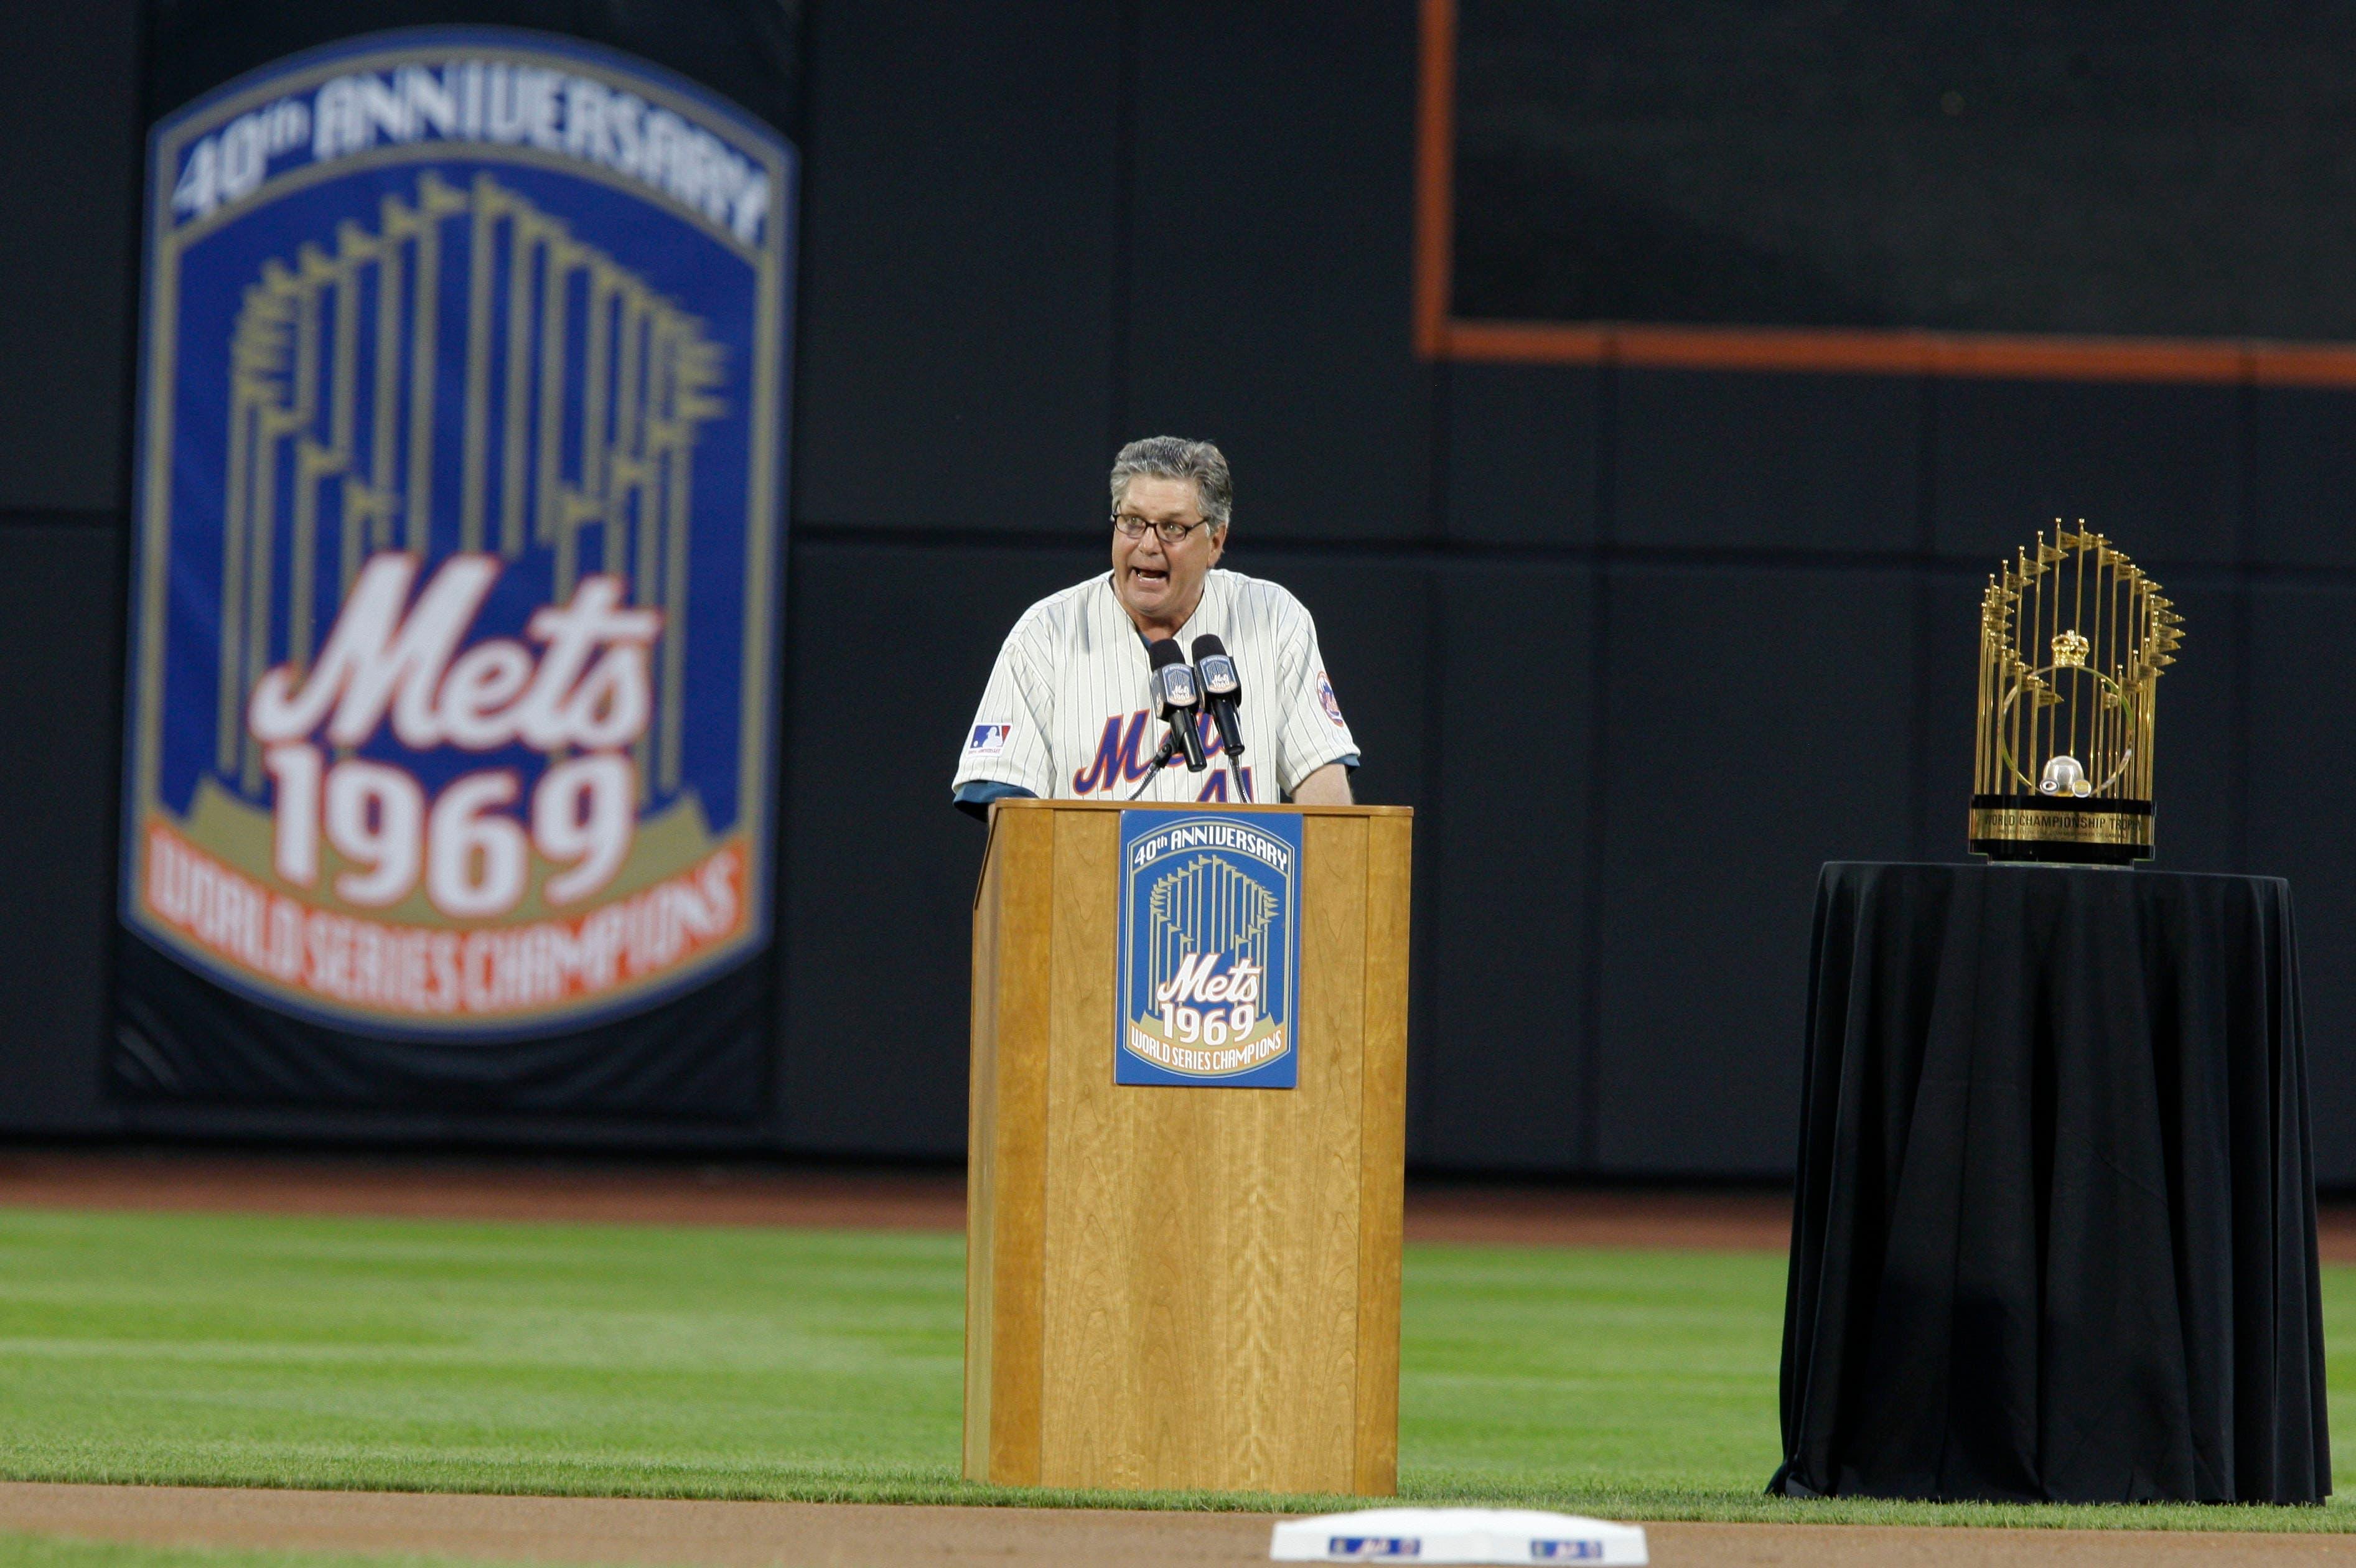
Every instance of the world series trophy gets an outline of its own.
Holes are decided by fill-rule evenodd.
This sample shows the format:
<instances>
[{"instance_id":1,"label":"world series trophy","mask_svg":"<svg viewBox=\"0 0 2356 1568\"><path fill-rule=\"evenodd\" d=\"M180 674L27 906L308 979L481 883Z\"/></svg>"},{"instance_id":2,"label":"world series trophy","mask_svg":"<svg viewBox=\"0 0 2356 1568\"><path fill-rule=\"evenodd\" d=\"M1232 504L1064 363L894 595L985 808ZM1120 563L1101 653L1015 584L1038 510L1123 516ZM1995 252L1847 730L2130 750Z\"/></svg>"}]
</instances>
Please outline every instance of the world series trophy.
<instances>
[{"instance_id":1,"label":"world series trophy","mask_svg":"<svg viewBox=\"0 0 2356 1568\"><path fill-rule=\"evenodd\" d=\"M1974 790L1969 818L1969 848L1994 860L2124 865L2151 857L2153 846L2153 747L2157 681L2181 642L2181 619L2154 581L2100 534L2064 528L2058 519L2051 544L2040 529L2033 553L2024 549L1988 582L1982 608Z\"/></svg>"}]
</instances>

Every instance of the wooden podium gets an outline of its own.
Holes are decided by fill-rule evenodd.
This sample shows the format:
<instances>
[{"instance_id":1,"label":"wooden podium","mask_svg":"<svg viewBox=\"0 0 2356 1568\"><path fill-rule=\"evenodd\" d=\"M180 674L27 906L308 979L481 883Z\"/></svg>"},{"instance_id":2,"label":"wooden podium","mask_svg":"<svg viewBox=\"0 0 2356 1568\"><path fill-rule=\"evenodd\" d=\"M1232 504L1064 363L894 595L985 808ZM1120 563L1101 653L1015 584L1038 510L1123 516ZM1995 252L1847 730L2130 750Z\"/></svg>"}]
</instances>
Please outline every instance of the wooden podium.
<instances>
[{"instance_id":1,"label":"wooden podium","mask_svg":"<svg viewBox=\"0 0 2356 1568\"><path fill-rule=\"evenodd\" d=\"M1209 807L1221 813L1297 812L1301 817L1297 1089L1115 1084L1120 809L1117 804L1009 799L995 804L974 923L964 1475L994 1483L1080 1488L1189 1488L1389 1495L1396 1491L1399 1292L1411 812L1400 807Z\"/></svg>"}]
</instances>

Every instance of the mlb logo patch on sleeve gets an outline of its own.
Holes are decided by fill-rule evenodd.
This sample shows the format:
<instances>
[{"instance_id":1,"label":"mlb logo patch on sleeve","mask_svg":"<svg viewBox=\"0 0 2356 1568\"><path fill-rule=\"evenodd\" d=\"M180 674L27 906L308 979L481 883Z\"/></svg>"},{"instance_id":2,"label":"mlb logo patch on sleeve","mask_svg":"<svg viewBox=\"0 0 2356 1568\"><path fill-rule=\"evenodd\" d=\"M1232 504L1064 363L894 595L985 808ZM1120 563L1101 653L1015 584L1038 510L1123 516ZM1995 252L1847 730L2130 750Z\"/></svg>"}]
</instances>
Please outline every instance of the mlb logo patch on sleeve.
<instances>
[{"instance_id":1,"label":"mlb logo patch on sleeve","mask_svg":"<svg viewBox=\"0 0 2356 1568\"><path fill-rule=\"evenodd\" d=\"M995 755L1003 752L1011 733L1012 725L1003 723L983 723L976 726L970 734L968 750L969 754L979 756Z\"/></svg>"}]
</instances>

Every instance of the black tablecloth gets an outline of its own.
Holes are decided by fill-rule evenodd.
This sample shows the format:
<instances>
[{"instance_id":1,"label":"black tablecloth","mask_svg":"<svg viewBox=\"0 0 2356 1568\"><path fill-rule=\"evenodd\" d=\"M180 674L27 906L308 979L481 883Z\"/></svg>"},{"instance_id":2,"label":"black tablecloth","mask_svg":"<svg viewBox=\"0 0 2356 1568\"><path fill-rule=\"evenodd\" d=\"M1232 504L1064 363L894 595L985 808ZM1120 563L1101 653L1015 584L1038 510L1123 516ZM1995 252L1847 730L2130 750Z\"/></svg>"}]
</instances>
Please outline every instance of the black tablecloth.
<instances>
[{"instance_id":1,"label":"black tablecloth","mask_svg":"<svg viewBox=\"0 0 2356 1568\"><path fill-rule=\"evenodd\" d=\"M1828 864L1819 883L1782 1390L1784 1459L1769 1489L1792 1494L2040 1500L2319 1501L2330 1491L2311 1162L2291 898L2283 880L2061 867Z\"/></svg>"}]
</instances>

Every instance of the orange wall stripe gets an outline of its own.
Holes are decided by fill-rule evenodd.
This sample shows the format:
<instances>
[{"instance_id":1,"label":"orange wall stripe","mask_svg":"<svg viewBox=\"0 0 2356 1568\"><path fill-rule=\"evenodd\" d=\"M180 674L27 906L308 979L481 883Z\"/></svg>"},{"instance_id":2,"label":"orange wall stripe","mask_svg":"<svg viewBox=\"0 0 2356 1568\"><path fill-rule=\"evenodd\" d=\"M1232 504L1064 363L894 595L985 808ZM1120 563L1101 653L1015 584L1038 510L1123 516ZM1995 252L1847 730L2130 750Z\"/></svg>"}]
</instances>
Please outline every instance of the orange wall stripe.
<instances>
[{"instance_id":1,"label":"orange wall stripe","mask_svg":"<svg viewBox=\"0 0 2356 1568\"><path fill-rule=\"evenodd\" d=\"M1956 334L1901 330L1669 325L1654 324L1557 324L1449 320L1442 325L1440 358L1506 363L1602 365L1660 368L1942 375L1959 377L2323 387L2356 387L2356 346L2241 340Z\"/></svg>"},{"instance_id":2,"label":"orange wall stripe","mask_svg":"<svg viewBox=\"0 0 2356 1568\"><path fill-rule=\"evenodd\" d=\"M2356 345L2265 343L2249 344L2253 381L2260 385L2326 388L2356 386Z\"/></svg>"},{"instance_id":3,"label":"orange wall stripe","mask_svg":"<svg viewBox=\"0 0 2356 1568\"><path fill-rule=\"evenodd\" d=\"M1456 18L1454 0L1422 0L1416 195L1416 248L1413 309L1416 352L1424 358L1442 357L1448 354L1453 236L1452 192L1454 76Z\"/></svg>"}]
</instances>

